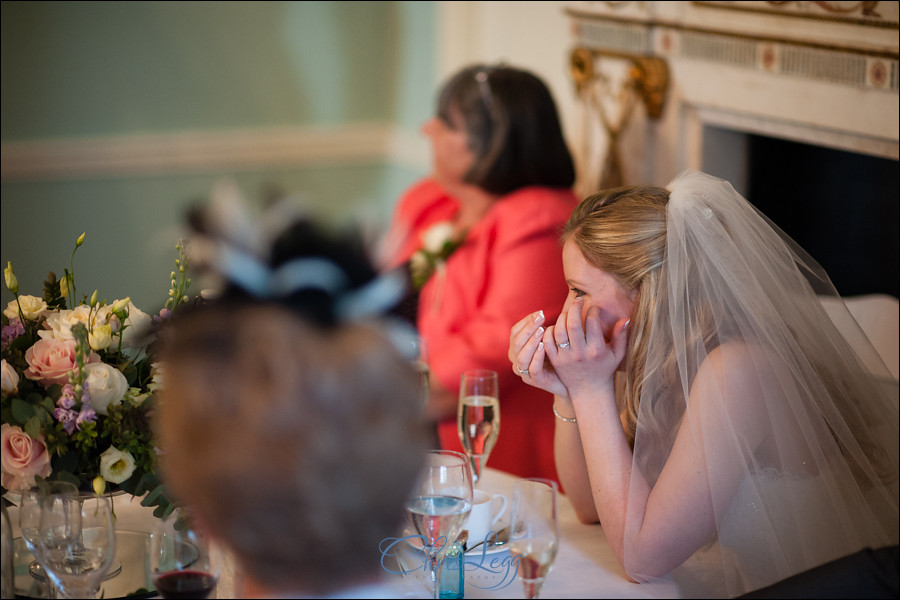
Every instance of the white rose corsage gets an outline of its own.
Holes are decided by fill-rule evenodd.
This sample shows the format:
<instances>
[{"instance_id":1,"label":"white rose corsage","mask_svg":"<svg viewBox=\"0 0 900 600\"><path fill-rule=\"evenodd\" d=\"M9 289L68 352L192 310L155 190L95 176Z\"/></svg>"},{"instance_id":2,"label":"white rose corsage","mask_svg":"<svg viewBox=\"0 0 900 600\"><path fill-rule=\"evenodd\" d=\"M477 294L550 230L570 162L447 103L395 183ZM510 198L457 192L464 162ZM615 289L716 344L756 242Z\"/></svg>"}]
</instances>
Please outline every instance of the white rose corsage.
<instances>
[{"instance_id":1,"label":"white rose corsage","mask_svg":"<svg viewBox=\"0 0 900 600\"><path fill-rule=\"evenodd\" d=\"M462 243L465 237L465 231L457 237L453 236L455 228L452 223L445 221L433 225L421 233L422 247L412 255L410 261L410 270L413 284L416 289L421 289L431 276Z\"/></svg>"}]
</instances>

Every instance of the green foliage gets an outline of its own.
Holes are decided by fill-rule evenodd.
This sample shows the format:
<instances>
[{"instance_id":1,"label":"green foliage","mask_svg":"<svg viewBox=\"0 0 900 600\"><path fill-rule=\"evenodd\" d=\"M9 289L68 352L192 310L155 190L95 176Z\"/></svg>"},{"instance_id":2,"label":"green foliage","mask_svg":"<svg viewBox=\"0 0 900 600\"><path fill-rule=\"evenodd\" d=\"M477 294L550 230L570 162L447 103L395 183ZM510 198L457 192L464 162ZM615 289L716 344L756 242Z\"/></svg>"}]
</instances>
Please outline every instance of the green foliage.
<instances>
[{"instance_id":1,"label":"green foliage","mask_svg":"<svg viewBox=\"0 0 900 600\"><path fill-rule=\"evenodd\" d=\"M43 297L49 308L54 309L64 309L66 306L66 299L61 293L59 280L54 272L49 272L43 286Z\"/></svg>"}]
</instances>

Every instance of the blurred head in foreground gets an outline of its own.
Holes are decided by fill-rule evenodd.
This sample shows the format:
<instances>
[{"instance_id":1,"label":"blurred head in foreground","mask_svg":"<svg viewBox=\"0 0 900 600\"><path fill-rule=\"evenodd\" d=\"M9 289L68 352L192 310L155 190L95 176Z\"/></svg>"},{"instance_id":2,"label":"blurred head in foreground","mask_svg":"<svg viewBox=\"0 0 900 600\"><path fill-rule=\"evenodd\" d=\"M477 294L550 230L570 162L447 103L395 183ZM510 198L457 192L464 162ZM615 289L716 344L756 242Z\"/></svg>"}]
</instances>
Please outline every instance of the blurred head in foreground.
<instances>
[{"instance_id":1,"label":"blurred head in foreground","mask_svg":"<svg viewBox=\"0 0 900 600\"><path fill-rule=\"evenodd\" d=\"M167 487L233 552L250 581L273 592L288 591L323 594L373 582L380 574L380 541L396 534L403 520L405 502L422 462L421 402L417 376L410 362L395 346L396 332L378 316L391 301L393 283L377 276L357 238L335 236L306 221L298 221L255 250L227 235L208 214L194 221L200 235L192 244L197 267L210 266L223 277L223 292L214 299L176 313L166 328L161 355L165 382L158 413L162 468Z\"/></svg>"}]
</instances>

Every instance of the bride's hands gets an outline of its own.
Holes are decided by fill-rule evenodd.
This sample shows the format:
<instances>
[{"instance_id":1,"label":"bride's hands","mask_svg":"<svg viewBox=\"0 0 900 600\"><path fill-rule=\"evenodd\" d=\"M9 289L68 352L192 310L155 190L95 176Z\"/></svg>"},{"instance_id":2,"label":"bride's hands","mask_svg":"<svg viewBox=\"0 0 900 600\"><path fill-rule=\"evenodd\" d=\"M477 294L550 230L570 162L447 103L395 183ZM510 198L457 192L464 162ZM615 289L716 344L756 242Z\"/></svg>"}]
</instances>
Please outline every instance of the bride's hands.
<instances>
[{"instance_id":1,"label":"bride's hands","mask_svg":"<svg viewBox=\"0 0 900 600\"><path fill-rule=\"evenodd\" d=\"M513 371L527 383L556 395L568 396L568 392L557 375L550 362L546 360L545 343L553 344L552 337L552 325L547 331L543 326L545 319L543 311L538 311L525 317L515 324L511 330L508 356L512 364Z\"/></svg>"},{"instance_id":2,"label":"bride's hands","mask_svg":"<svg viewBox=\"0 0 900 600\"><path fill-rule=\"evenodd\" d=\"M556 376L567 390L570 397L582 391L597 391L603 387L612 387L615 372L624 359L627 343L628 319L621 319L614 324L608 341L604 333L599 307L591 305L583 315L584 303L581 298L575 298L560 315L555 326L547 328L550 339L543 341L547 357L552 365Z\"/></svg>"},{"instance_id":3,"label":"bride's hands","mask_svg":"<svg viewBox=\"0 0 900 600\"><path fill-rule=\"evenodd\" d=\"M582 390L595 390L612 385L615 372L625 356L629 319L621 319L614 325L608 341L604 334L599 307L591 306L583 317L584 303L580 298L576 298L563 309L555 325L543 327L545 317L542 310L527 316L515 324L511 331L508 356L512 364L512 368L525 382L559 396L566 398Z\"/></svg>"}]
</instances>

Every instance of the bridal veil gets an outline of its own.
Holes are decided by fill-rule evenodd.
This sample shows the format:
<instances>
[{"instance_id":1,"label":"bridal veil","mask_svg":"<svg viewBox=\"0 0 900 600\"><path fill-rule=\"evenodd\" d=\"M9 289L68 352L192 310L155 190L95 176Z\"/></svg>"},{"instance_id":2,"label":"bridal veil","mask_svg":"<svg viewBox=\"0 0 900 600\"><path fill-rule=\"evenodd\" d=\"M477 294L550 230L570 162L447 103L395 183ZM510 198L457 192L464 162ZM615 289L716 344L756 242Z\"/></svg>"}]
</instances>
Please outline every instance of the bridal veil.
<instances>
[{"instance_id":1,"label":"bridal veil","mask_svg":"<svg viewBox=\"0 0 900 600\"><path fill-rule=\"evenodd\" d=\"M656 309L650 335L634 442L634 465L651 485L656 481L671 451L679 427L704 449L706 462L695 467L706 474L711 493L722 484L711 474L725 455L741 468L738 486L726 494L710 493L713 501L716 536L672 573L686 596L736 596L865 548L898 544L898 386L843 304L823 269L725 181L690 170L669 183L666 261L656 294ZM747 410L736 410L723 399L719 407L691 420L691 385L710 351L731 341L753 347L751 367L739 366L758 378L751 413L764 421L768 433L751 445L743 435ZM822 302L834 304L827 312Z\"/></svg>"}]
</instances>

